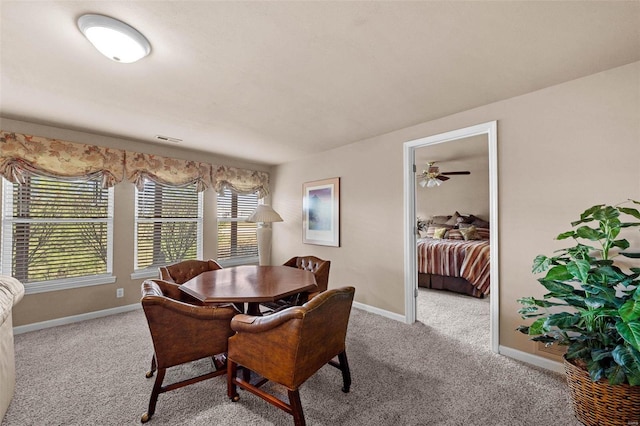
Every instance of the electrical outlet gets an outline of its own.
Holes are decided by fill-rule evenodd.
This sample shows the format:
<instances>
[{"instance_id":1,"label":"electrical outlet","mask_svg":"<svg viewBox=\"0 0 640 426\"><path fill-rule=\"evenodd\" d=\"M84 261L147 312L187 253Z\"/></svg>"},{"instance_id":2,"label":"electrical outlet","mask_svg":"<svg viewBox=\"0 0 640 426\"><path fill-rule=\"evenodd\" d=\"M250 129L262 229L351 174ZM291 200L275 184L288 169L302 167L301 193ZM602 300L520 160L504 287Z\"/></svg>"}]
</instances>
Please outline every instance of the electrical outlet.
<instances>
[{"instance_id":1,"label":"electrical outlet","mask_svg":"<svg viewBox=\"0 0 640 426\"><path fill-rule=\"evenodd\" d=\"M117 298L121 298L124 297L124 289L122 288L117 288L116 292L116 296Z\"/></svg>"}]
</instances>

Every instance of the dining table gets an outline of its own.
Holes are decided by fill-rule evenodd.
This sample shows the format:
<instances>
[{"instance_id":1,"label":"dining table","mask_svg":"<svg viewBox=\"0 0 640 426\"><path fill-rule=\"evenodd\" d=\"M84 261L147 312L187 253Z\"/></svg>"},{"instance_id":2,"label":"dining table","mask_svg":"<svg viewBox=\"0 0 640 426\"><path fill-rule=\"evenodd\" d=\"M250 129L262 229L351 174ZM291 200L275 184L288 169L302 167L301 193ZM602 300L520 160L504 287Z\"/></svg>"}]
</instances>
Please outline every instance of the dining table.
<instances>
[{"instance_id":1,"label":"dining table","mask_svg":"<svg viewBox=\"0 0 640 426\"><path fill-rule=\"evenodd\" d=\"M259 307L260 303L271 302L294 295L299 294L298 303L305 303L309 293L318 290L313 272L287 266L241 265L216 270L206 271L180 285L179 289L205 304L229 303L240 304L247 304L247 315L261 315Z\"/></svg>"}]
</instances>

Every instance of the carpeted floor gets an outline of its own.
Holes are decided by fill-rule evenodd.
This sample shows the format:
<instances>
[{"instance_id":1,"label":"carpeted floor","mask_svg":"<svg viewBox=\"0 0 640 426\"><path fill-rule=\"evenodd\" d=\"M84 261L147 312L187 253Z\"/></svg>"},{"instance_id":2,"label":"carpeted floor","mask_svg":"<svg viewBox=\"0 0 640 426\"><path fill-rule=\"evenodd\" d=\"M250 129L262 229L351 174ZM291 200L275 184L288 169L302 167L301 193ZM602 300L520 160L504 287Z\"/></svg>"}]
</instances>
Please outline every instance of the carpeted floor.
<instances>
[{"instance_id":1,"label":"carpeted floor","mask_svg":"<svg viewBox=\"0 0 640 426\"><path fill-rule=\"evenodd\" d=\"M301 387L301 399L308 425L502 425L506 426L579 425L573 416L564 377L492 353L489 349L489 301L421 288L418 305L418 324L408 325L356 309L352 312L347 341L347 350L354 383L349 394L342 393L340 371L327 365ZM132 312L15 336L17 372L16 395L1 425L137 425L147 406L153 380L145 378L151 356L151 343L143 311ZM149 425L293 425L292 417L243 390L239 402L233 404L226 396L225 375L161 395L156 412ZM207 360L173 372L169 378L211 367Z\"/></svg>"}]
</instances>

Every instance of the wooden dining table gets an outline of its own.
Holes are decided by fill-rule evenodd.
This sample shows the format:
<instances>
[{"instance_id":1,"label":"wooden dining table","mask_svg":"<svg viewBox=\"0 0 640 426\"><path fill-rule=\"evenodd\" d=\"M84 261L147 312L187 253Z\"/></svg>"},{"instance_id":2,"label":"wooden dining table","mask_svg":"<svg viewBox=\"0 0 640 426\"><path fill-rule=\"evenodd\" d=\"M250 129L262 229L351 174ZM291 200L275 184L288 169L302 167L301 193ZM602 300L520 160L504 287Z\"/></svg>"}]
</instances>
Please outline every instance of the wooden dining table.
<instances>
[{"instance_id":1,"label":"wooden dining table","mask_svg":"<svg viewBox=\"0 0 640 426\"><path fill-rule=\"evenodd\" d=\"M182 284L179 289L206 304L229 302L234 303L248 303L247 313L251 315L260 315L259 304L265 302L274 302L285 297L300 294L300 303L306 302L309 292L317 291L315 276L312 272L287 266L270 266L242 265L204 272Z\"/></svg>"}]
</instances>

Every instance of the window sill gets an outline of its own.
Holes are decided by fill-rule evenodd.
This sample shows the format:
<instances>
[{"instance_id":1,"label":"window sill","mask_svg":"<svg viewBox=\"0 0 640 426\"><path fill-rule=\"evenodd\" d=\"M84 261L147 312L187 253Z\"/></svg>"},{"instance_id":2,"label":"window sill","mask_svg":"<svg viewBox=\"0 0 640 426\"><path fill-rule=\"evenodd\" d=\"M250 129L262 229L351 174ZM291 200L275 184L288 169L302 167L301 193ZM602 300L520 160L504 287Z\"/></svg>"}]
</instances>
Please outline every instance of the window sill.
<instances>
[{"instance_id":1,"label":"window sill","mask_svg":"<svg viewBox=\"0 0 640 426\"><path fill-rule=\"evenodd\" d=\"M84 287L116 283L116 277L112 275L95 275L97 276L75 278L71 278L62 280L54 280L43 282L25 283L25 295L49 292L54 291L72 289Z\"/></svg>"},{"instance_id":2,"label":"window sill","mask_svg":"<svg viewBox=\"0 0 640 426\"><path fill-rule=\"evenodd\" d=\"M245 265L258 264L259 260L258 257L237 257L239 258L234 258L222 260L218 260L218 263L223 267L229 267L234 266Z\"/></svg>"},{"instance_id":3,"label":"window sill","mask_svg":"<svg viewBox=\"0 0 640 426\"><path fill-rule=\"evenodd\" d=\"M134 271L131 275L130 274L131 279L155 279L159 278L159 274L158 267L154 267L150 268L144 269Z\"/></svg>"}]
</instances>

